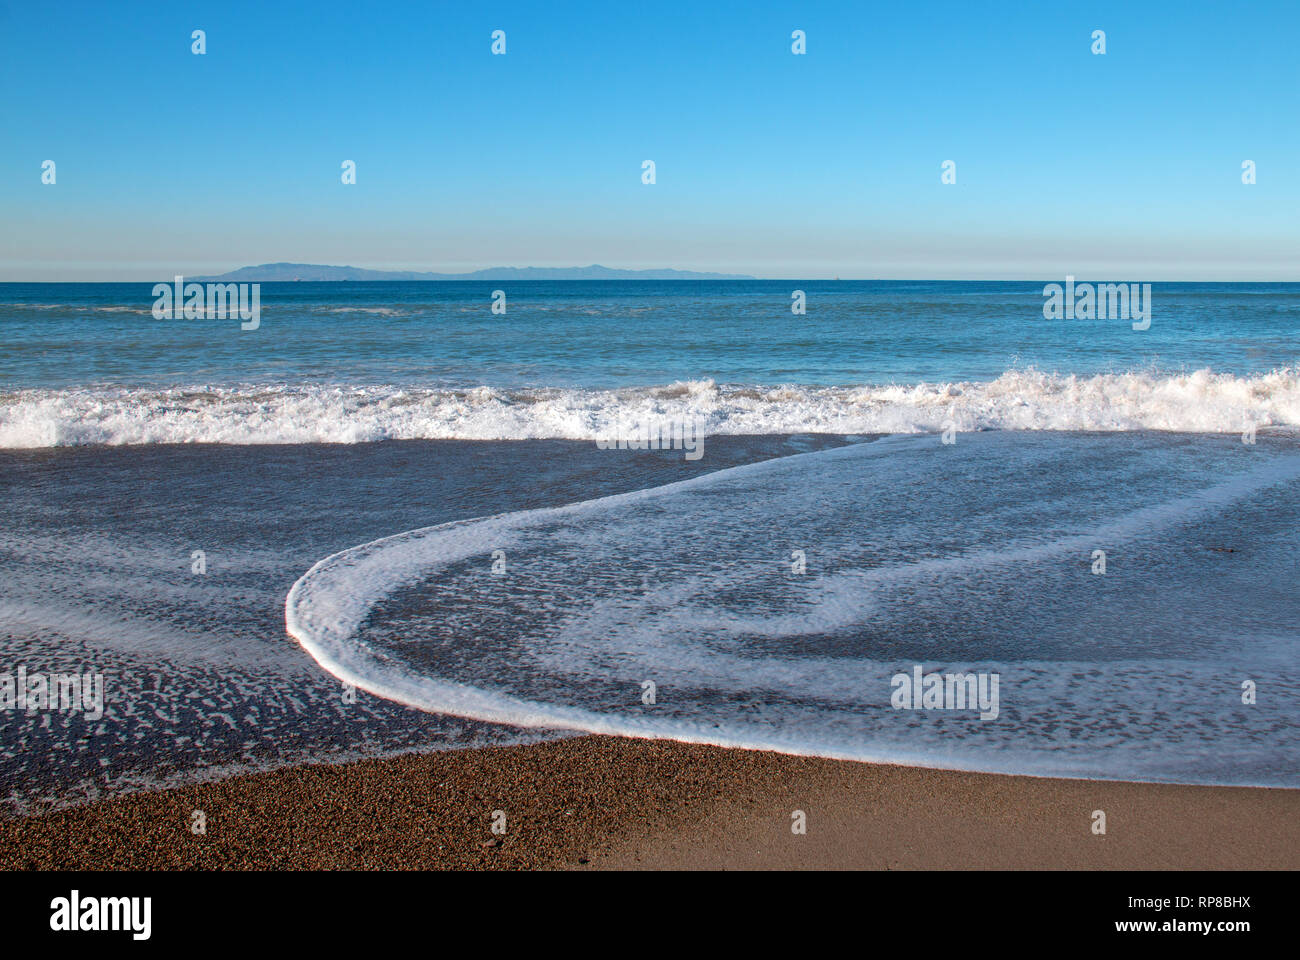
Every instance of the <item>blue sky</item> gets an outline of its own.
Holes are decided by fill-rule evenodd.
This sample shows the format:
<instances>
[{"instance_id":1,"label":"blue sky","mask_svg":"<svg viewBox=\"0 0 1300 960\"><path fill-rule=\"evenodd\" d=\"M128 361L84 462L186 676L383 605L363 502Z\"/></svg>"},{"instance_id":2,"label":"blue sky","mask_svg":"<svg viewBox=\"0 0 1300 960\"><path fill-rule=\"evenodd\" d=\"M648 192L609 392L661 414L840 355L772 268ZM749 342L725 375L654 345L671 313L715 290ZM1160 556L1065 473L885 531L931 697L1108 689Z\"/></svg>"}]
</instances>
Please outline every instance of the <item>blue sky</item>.
<instances>
[{"instance_id":1,"label":"blue sky","mask_svg":"<svg viewBox=\"0 0 1300 960\"><path fill-rule=\"evenodd\" d=\"M656 3L210 3L0 3L0 280L149 280L277 260L452 272L499 265L673 267L780 277L1058 278L1067 273L1113 279L1300 279L1300 3ZM494 29L507 31L507 55L489 53ZM206 30L207 54L191 54L191 30ZM807 32L807 55L791 54L792 30ZM357 184L340 183L341 161L357 162ZM1091 54L1091 32L1106 31L1107 54ZM41 184L41 163L57 162L57 184ZM957 184L940 183L942 161L956 162ZM641 162L655 160L657 183L641 184ZM1242 161L1256 162L1257 184L1241 184Z\"/></svg>"}]
</instances>

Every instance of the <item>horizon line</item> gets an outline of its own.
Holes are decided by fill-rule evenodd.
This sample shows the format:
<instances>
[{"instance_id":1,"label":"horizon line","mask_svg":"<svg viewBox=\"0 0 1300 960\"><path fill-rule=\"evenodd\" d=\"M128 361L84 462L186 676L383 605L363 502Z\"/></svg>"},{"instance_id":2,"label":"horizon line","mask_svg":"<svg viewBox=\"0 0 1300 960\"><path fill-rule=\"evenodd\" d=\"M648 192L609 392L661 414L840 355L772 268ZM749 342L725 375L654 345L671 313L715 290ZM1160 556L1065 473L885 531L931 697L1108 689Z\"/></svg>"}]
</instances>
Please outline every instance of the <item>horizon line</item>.
<instances>
[{"instance_id":1,"label":"horizon line","mask_svg":"<svg viewBox=\"0 0 1300 960\"><path fill-rule=\"evenodd\" d=\"M799 282L972 283L1054 283L1070 278L1083 283L1097 282L1095 273L1011 277L952 277L948 276L896 277L879 276L875 277L756 276L622 277L517 278L509 281L502 278L474 278L467 275L424 279L411 278L389 279L291 279L228 281L283 284L326 283L330 284L417 283L486 283L509 282L539 283L550 282L594 283L605 282L649 282L734 283L795 281ZM1259 278L1237 279L1155 277L1140 279L1118 279L1113 275L1103 282L1139 283L1300 284L1300 276L1294 279ZM0 280L0 284L146 284L170 282L174 276L163 279L110 280L52 279L16 279ZM193 282L216 282L220 274L179 274ZM683 271L691 273L703 273L711 271ZM653 272L656 268L650 268L645 272Z\"/></svg>"}]
</instances>

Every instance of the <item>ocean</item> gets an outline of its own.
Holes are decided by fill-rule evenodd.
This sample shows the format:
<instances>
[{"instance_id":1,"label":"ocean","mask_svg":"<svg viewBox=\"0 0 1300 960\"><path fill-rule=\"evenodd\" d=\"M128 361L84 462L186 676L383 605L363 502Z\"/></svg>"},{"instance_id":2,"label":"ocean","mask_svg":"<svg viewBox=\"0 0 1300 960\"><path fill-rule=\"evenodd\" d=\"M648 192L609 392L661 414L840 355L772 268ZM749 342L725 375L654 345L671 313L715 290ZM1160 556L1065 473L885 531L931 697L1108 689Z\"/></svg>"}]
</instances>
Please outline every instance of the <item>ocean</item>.
<instances>
[{"instance_id":1,"label":"ocean","mask_svg":"<svg viewBox=\"0 0 1300 960\"><path fill-rule=\"evenodd\" d=\"M0 706L0 787L9 806L25 812L130 790L294 763L532 740L590 730L971 770L1174 782L1300 786L1300 482L1300 284L1151 284L1149 328L1122 317L1044 319L1044 283L796 281L262 283L258 328L244 331L238 318L154 319L152 284L0 284L0 644L0 674L102 674L103 714ZM934 674L996 680L995 710L920 695ZM636 449L647 425L684 427L697 449Z\"/></svg>"}]
</instances>

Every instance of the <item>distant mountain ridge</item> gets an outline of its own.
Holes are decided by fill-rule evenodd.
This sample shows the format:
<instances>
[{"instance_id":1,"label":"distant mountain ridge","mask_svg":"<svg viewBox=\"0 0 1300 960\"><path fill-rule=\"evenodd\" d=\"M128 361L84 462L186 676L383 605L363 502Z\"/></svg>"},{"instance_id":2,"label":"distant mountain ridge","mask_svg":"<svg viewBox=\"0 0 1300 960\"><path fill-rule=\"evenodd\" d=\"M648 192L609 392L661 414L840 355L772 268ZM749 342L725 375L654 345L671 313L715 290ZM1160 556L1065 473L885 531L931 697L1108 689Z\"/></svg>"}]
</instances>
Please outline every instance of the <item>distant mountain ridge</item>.
<instances>
[{"instance_id":1,"label":"distant mountain ridge","mask_svg":"<svg viewBox=\"0 0 1300 960\"><path fill-rule=\"evenodd\" d=\"M245 267L219 275L191 278L197 281L212 282L341 281L372 281L507 280L601 280L642 279L653 280L676 279L755 279L746 275L699 272L671 269L629 270L609 268L595 264L584 267L558 268L534 267L497 267L459 274L429 272L373 270L353 267L279 262Z\"/></svg>"}]
</instances>

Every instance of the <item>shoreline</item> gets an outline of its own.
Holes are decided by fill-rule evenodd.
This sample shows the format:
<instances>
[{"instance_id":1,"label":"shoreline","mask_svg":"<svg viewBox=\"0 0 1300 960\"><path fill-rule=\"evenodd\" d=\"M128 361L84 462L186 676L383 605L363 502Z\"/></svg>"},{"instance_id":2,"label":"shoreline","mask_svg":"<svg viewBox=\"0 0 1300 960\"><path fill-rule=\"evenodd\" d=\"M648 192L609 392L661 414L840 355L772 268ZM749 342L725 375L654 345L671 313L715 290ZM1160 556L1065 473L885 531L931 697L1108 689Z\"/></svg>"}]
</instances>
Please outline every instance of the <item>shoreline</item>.
<instances>
[{"instance_id":1,"label":"shoreline","mask_svg":"<svg viewBox=\"0 0 1300 960\"><path fill-rule=\"evenodd\" d=\"M884 765L681 743L591 735L525 745L407 754L382 759L298 766L112 798L36 816L0 818L0 868L5 869L1096 869L1300 869L1300 789L1057 779ZM1092 832L1096 810L1106 813L1106 834ZM806 834L792 833L794 811L803 811ZM493 833L492 824L504 814L505 833ZM200 810L206 833L192 831Z\"/></svg>"}]
</instances>

